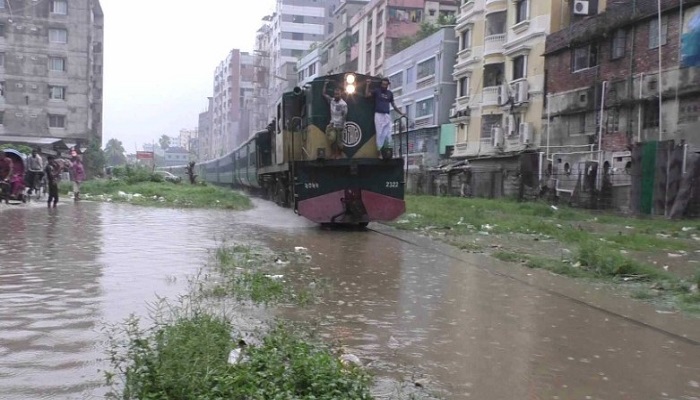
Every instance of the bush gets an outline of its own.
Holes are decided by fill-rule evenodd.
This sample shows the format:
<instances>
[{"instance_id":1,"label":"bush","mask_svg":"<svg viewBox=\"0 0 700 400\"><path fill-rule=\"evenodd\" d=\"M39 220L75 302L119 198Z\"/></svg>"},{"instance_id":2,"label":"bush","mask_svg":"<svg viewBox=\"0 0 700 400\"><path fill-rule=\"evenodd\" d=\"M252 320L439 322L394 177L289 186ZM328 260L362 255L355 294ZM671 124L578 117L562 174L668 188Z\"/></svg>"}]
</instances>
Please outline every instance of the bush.
<instances>
[{"instance_id":1,"label":"bush","mask_svg":"<svg viewBox=\"0 0 700 400\"><path fill-rule=\"evenodd\" d=\"M122 180L129 184L132 184L146 182L163 182L164 180L162 176L154 173L148 168L140 166L133 166L127 165L113 168L113 176L118 179Z\"/></svg>"}]
</instances>

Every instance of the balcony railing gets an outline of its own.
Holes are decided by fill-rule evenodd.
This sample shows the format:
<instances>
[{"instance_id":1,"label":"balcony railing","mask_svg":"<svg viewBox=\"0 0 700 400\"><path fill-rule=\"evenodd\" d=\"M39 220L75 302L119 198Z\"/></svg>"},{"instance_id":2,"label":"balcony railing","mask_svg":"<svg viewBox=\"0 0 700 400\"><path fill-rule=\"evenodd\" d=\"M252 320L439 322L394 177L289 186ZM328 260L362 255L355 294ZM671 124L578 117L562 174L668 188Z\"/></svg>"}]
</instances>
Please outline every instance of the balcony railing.
<instances>
[{"instance_id":1,"label":"balcony railing","mask_svg":"<svg viewBox=\"0 0 700 400\"><path fill-rule=\"evenodd\" d=\"M501 101L502 86L492 86L490 87L484 87L482 91L482 106L497 106L503 103Z\"/></svg>"},{"instance_id":2,"label":"balcony railing","mask_svg":"<svg viewBox=\"0 0 700 400\"><path fill-rule=\"evenodd\" d=\"M503 46L506 42L507 34L502 32L502 34L498 34L487 36L485 38L485 44L484 53L485 55L503 53Z\"/></svg>"}]
</instances>

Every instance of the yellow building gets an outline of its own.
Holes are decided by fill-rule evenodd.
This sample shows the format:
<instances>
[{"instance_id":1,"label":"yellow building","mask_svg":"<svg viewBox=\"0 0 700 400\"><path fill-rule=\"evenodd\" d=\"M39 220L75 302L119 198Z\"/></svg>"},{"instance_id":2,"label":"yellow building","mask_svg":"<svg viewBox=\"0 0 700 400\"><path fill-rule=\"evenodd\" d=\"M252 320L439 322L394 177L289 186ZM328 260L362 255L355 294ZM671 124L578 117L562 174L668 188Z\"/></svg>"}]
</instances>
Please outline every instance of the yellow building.
<instances>
[{"instance_id":1,"label":"yellow building","mask_svg":"<svg viewBox=\"0 0 700 400\"><path fill-rule=\"evenodd\" d=\"M457 97L451 113L451 121L457 126L453 157L470 159L518 153L525 150L539 147L541 133L545 124L543 117L545 93L545 61L543 56L546 36L551 32L559 30L567 24L570 14L565 3L560 0L465 0L460 7L456 29L460 44L458 56L454 71L454 78L458 82Z\"/></svg>"}]
</instances>

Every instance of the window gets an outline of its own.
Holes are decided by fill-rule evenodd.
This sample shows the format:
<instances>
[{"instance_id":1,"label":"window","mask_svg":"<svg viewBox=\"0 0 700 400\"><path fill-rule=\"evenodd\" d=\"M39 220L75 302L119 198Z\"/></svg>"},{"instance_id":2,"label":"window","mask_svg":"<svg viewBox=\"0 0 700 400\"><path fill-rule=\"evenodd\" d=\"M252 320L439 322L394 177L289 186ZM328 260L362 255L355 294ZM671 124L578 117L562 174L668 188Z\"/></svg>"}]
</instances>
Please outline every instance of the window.
<instances>
[{"instance_id":1,"label":"window","mask_svg":"<svg viewBox=\"0 0 700 400\"><path fill-rule=\"evenodd\" d=\"M0 97L4 97L5 95L5 81L0 81Z\"/></svg>"},{"instance_id":2,"label":"window","mask_svg":"<svg viewBox=\"0 0 700 400\"><path fill-rule=\"evenodd\" d=\"M644 113L643 122L643 129L654 128L659 128L659 105L657 101L649 101L644 104L643 115Z\"/></svg>"},{"instance_id":3,"label":"window","mask_svg":"<svg viewBox=\"0 0 700 400\"><path fill-rule=\"evenodd\" d=\"M415 68L416 67L412 66L406 69L406 83L410 83L415 81Z\"/></svg>"},{"instance_id":4,"label":"window","mask_svg":"<svg viewBox=\"0 0 700 400\"><path fill-rule=\"evenodd\" d=\"M586 113L580 113L578 116L578 128L577 133L581 134L585 133L586 129Z\"/></svg>"},{"instance_id":5,"label":"window","mask_svg":"<svg viewBox=\"0 0 700 400\"><path fill-rule=\"evenodd\" d=\"M0 37L4 37L5 35L5 26L4 24L0 24ZM1 1L3 0L0 0Z\"/></svg>"},{"instance_id":6,"label":"window","mask_svg":"<svg viewBox=\"0 0 700 400\"><path fill-rule=\"evenodd\" d=\"M611 55L611 59L618 59L624 57L626 50L626 31L619 29L614 34L612 41Z\"/></svg>"},{"instance_id":7,"label":"window","mask_svg":"<svg viewBox=\"0 0 700 400\"><path fill-rule=\"evenodd\" d=\"M0 67L4 67L5 58L5 54L4 52L0 52Z\"/></svg>"},{"instance_id":8,"label":"window","mask_svg":"<svg viewBox=\"0 0 700 400\"><path fill-rule=\"evenodd\" d=\"M49 98L53 100L65 100L65 87L57 86L50 86L49 89Z\"/></svg>"},{"instance_id":9,"label":"window","mask_svg":"<svg viewBox=\"0 0 700 400\"><path fill-rule=\"evenodd\" d=\"M292 22L297 23L305 23L304 16L298 15L294 15L292 18Z\"/></svg>"},{"instance_id":10,"label":"window","mask_svg":"<svg viewBox=\"0 0 700 400\"><path fill-rule=\"evenodd\" d=\"M316 72L316 64L311 64L308 68L308 75L311 76L315 74Z\"/></svg>"},{"instance_id":11,"label":"window","mask_svg":"<svg viewBox=\"0 0 700 400\"><path fill-rule=\"evenodd\" d=\"M403 85L403 72L399 72L390 76L389 79L391 85L394 90L402 87Z\"/></svg>"},{"instance_id":12,"label":"window","mask_svg":"<svg viewBox=\"0 0 700 400\"><path fill-rule=\"evenodd\" d=\"M50 12L54 14L65 15L67 14L67 1L63 0L52 0L50 6Z\"/></svg>"},{"instance_id":13,"label":"window","mask_svg":"<svg viewBox=\"0 0 700 400\"><path fill-rule=\"evenodd\" d=\"M459 79L459 84L458 91L459 97L465 97L469 96L469 78L467 77L463 77Z\"/></svg>"},{"instance_id":14,"label":"window","mask_svg":"<svg viewBox=\"0 0 700 400\"><path fill-rule=\"evenodd\" d=\"M471 47L471 30L468 29L463 32L460 37L460 50L464 50L470 47Z\"/></svg>"},{"instance_id":15,"label":"window","mask_svg":"<svg viewBox=\"0 0 700 400\"><path fill-rule=\"evenodd\" d=\"M59 57L50 57L49 60L49 70L54 71L58 71L62 72L66 71L66 65L65 58Z\"/></svg>"},{"instance_id":16,"label":"window","mask_svg":"<svg viewBox=\"0 0 700 400\"><path fill-rule=\"evenodd\" d=\"M650 20L649 31L649 49L659 48L659 33L658 18L654 18ZM662 17L661 34L661 45L665 45L667 43L668 23L668 17Z\"/></svg>"},{"instance_id":17,"label":"window","mask_svg":"<svg viewBox=\"0 0 700 400\"><path fill-rule=\"evenodd\" d=\"M573 58L574 56L573 65L573 70L574 72L597 66L597 47L594 45L587 45L574 49Z\"/></svg>"},{"instance_id":18,"label":"window","mask_svg":"<svg viewBox=\"0 0 700 400\"><path fill-rule=\"evenodd\" d=\"M527 75L527 69L526 56L522 55L513 58L512 62L513 70L513 80L517 80L525 78Z\"/></svg>"},{"instance_id":19,"label":"window","mask_svg":"<svg viewBox=\"0 0 700 400\"><path fill-rule=\"evenodd\" d=\"M49 29L49 41L52 43L67 43L67 30L65 29L56 28L53 28Z\"/></svg>"},{"instance_id":20,"label":"window","mask_svg":"<svg viewBox=\"0 0 700 400\"><path fill-rule=\"evenodd\" d=\"M4 125L4 111L0 111L0 125ZM0 1L1 3L1 0Z\"/></svg>"},{"instance_id":21,"label":"window","mask_svg":"<svg viewBox=\"0 0 700 400\"><path fill-rule=\"evenodd\" d=\"M416 113L415 118L417 119L423 117L429 116L433 114L434 106L434 98L428 98L430 99L423 100L416 103Z\"/></svg>"},{"instance_id":22,"label":"window","mask_svg":"<svg viewBox=\"0 0 700 400\"><path fill-rule=\"evenodd\" d=\"M383 9L379 11L377 15L377 27L380 28L383 26L384 15L384 11Z\"/></svg>"},{"instance_id":23,"label":"window","mask_svg":"<svg viewBox=\"0 0 700 400\"><path fill-rule=\"evenodd\" d=\"M381 43L377 43L375 47L375 56L376 62L379 62L381 58L382 52L382 43L380 42Z\"/></svg>"},{"instance_id":24,"label":"window","mask_svg":"<svg viewBox=\"0 0 700 400\"><path fill-rule=\"evenodd\" d=\"M304 34L302 33L292 33L292 40L303 40L304 38Z\"/></svg>"},{"instance_id":25,"label":"window","mask_svg":"<svg viewBox=\"0 0 700 400\"><path fill-rule=\"evenodd\" d=\"M417 65L418 70L417 71L417 80L419 80L435 75L436 61L434 57L430 59L422 62Z\"/></svg>"},{"instance_id":26,"label":"window","mask_svg":"<svg viewBox=\"0 0 700 400\"><path fill-rule=\"evenodd\" d=\"M373 28L373 20L370 18L367 23L367 34L370 35L372 34Z\"/></svg>"},{"instance_id":27,"label":"window","mask_svg":"<svg viewBox=\"0 0 700 400\"><path fill-rule=\"evenodd\" d=\"M516 19L515 24L528 20L528 16L529 0L517 0L516 3Z\"/></svg>"},{"instance_id":28,"label":"window","mask_svg":"<svg viewBox=\"0 0 700 400\"><path fill-rule=\"evenodd\" d=\"M65 118L67 118L63 115L49 115L49 128L65 128Z\"/></svg>"},{"instance_id":29,"label":"window","mask_svg":"<svg viewBox=\"0 0 700 400\"><path fill-rule=\"evenodd\" d=\"M294 49L290 51L292 52L291 53L292 57L296 57L299 58L303 56L304 55L304 51L302 50Z\"/></svg>"}]
</instances>

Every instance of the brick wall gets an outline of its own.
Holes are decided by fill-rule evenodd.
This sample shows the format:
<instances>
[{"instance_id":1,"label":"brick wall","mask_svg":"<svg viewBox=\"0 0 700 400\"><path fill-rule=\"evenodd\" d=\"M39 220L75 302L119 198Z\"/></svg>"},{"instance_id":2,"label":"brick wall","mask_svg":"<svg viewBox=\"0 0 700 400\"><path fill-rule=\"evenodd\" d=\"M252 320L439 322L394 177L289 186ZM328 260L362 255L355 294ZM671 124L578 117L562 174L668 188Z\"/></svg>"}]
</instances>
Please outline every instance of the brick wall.
<instances>
[{"instance_id":1,"label":"brick wall","mask_svg":"<svg viewBox=\"0 0 700 400\"><path fill-rule=\"evenodd\" d=\"M612 44L613 32L609 32L605 37L598 37L594 39L598 46L598 66L577 72L572 72L574 46L566 46L556 49L565 39L573 43L587 36L583 33L578 36L571 32L581 31L581 29L564 30L553 34L547 40L546 66L548 75L548 92L557 93L593 85L597 81L614 81L628 78L639 73L656 73L658 69L658 48L649 49L649 30L650 20L655 16L650 16L624 28L627 32L625 53L623 57L616 59L612 59ZM663 14L668 20L666 44L662 46L662 68L667 69L679 66L679 44L682 27L678 8ZM590 24L597 18L602 18L604 14L581 21L581 25ZM666 5L672 3L678 0L665 0ZM637 0L642 4L649 4L642 0ZM613 14L617 11L607 11Z\"/></svg>"}]
</instances>

